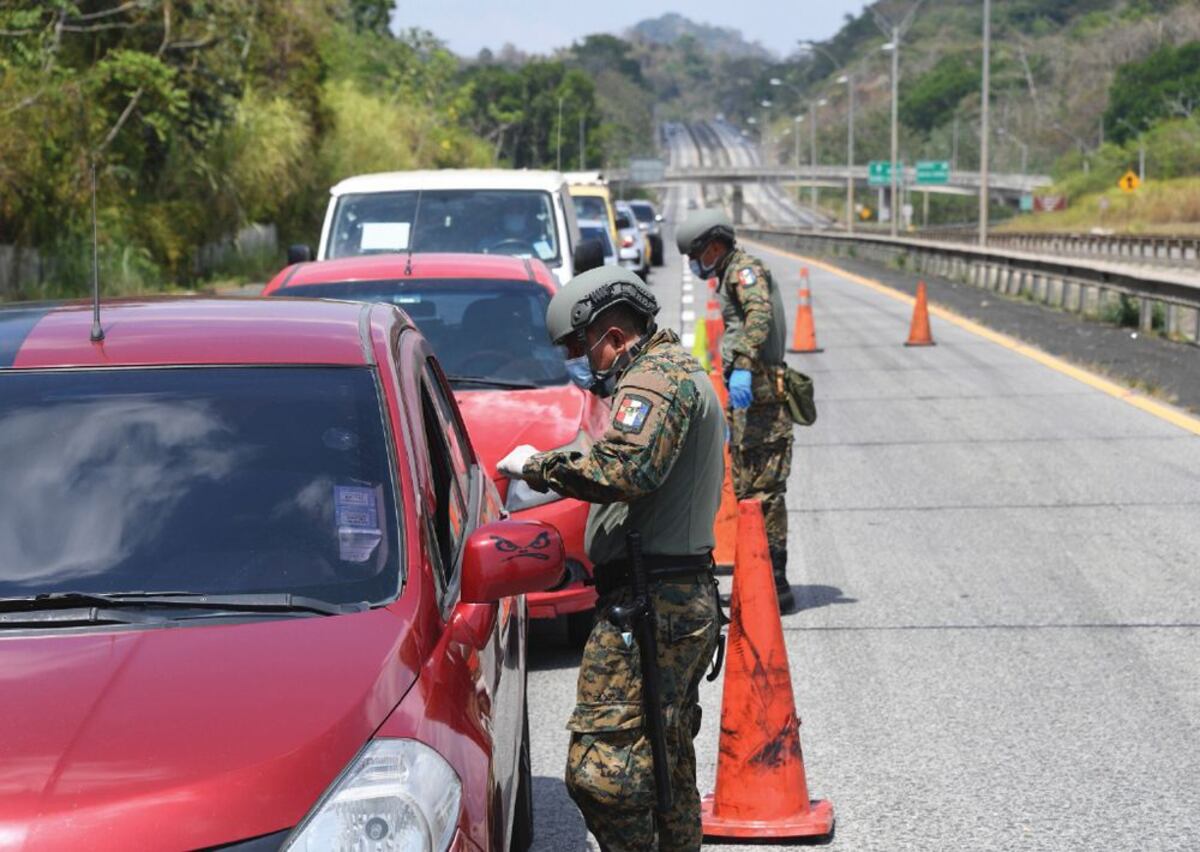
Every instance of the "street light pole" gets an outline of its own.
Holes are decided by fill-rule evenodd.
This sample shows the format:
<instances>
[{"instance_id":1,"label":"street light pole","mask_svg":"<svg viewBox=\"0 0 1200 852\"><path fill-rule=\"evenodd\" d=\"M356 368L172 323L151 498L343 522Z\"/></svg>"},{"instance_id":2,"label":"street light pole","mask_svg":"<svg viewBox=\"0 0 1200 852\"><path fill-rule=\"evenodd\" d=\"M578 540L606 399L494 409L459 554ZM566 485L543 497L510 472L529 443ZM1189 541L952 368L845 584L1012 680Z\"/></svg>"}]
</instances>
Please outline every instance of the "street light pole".
<instances>
[{"instance_id":1,"label":"street light pole","mask_svg":"<svg viewBox=\"0 0 1200 852\"><path fill-rule=\"evenodd\" d=\"M817 190L817 155L816 151L817 137L817 109L818 103L810 100L810 107L809 111L810 119L810 205L815 214L818 205ZM815 228L816 219L815 215L813 219Z\"/></svg>"},{"instance_id":2,"label":"street light pole","mask_svg":"<svg viewBox=\"0 0 1200 852\"><path fill-rule=\"evenodd\" d=\"M561 172L562 165L561 150L562 115L564 99L561 95L558 99L558 113L556 135L556 170Z\"/></svg>"},{"instance_id":3,"label":"street light pole","mask_svg":"<svg viewBox=\"0 0 1200 852\"><path fill-rule=\"evenodd\" d=\"M890 225L890 233L893 238L898 236L898 145L898 84L899 62L899 46L900 32L899 27L893 26L892 31L891 95L891 186L890 204L891 208Z\"/></svg>"},{"instance_id":4,"label":"street light pole","mask_svg":"<svg viewBox=\"0 0 1200 852\"><path fill-rule=\"evenodd\" d=\"M983 0L983 60L982 69L981 136L980 185L979 206L979 228L978 241L980 246L986 246L988 233L989 201L990 196L989 181L990 97L991 7L991 0Z\"/></svg>"},{"instance_id":5,"label":"street light pole","mask_svg":"<svg viewBox=\"0 0 1200 852\"><path fill-rule=\"evenodd\" d=\"M839 80L847 85L849 101L848 108L847 183L846 208L847 232L854 233L854 186L853 173L855 154L854 150L855 140L855 97L854 80L852 74L845 74Z\"/></svg>"}]
</instances>

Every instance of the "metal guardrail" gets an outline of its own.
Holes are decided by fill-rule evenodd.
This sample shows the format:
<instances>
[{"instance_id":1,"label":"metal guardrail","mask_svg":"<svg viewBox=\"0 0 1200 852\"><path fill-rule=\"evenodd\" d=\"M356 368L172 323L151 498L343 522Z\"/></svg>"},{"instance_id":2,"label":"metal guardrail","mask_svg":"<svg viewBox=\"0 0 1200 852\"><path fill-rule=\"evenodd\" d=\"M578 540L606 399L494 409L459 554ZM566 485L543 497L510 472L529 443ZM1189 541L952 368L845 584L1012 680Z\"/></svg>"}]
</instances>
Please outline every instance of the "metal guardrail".
<instances>
[{"instance_id":1,"label":"metal guardrail","mask_svg":"<svg viewBox=\"0 0 1200 852\"><path fill-rule=\"evenodd\" d=\"M1039 253L1085 257L1125 262L1192 267L1200 268L1200 236L1136 235L1073 233L995 232L989 234L989 245ZM938 235L942 239L972 239L970 234L943 233Z\"/></svg>"},{"instance_id":2,"label":"metal guardrail","mask_svg":"<svg viewBox=\"0 0 1200 852\"><path fill-rule=\"evenodd\" d=\"M739 232L748 238L788 248L840 256L850 256L910 268L919 273L959 280L1006 296L1022 296L1036 302L1098 318L1123 307L1124 299L1136 299L1140 328L1146 332L1159 327L1171 337L1200 343L1200 275L1180 270L1134 266L1089 259L1015 251L1007 248L973 246L951 241L806 231L798 229L740 227Z\"/></svg>"}]
</instances>

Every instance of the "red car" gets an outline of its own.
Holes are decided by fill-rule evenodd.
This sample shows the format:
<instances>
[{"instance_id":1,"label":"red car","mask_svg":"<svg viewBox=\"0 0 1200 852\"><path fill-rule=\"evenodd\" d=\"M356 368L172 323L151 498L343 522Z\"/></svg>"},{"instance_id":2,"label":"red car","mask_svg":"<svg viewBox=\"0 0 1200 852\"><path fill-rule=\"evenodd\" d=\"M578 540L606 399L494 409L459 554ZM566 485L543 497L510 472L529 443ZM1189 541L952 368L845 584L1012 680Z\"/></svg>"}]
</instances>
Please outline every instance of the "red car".
<instances>
[{"instance_id":1,"label":"red car","mask_svg":"<svg viewBox=\"0 0 1200 852\"><path fill-rule=\"evenodd\" d=\"M528 592L561 579L565 560L557 531L545 524L503 520L499 497L479 465L432 350L403 312L381 305L292 300L179 299L107 304L102 313L103 341L91 342L88 307L19 307L0 310L0 825L0 848L30 850L507 849L529 844L531 791L524 663Z\"/></svg>"},{"instance_id":2,"label":"red car","mask_svg":"<svg viewBox=\"0 0 1200 852\"><path fill-rule=\"evenodd\" d=\"M553 524L562 533L574 582L561 591L529 595L531 617L548 618L566 615L571 636L580 643L590 630L596 591L583 581L591 569L582 545L589 505L551 493L542 494L495 472L495 464L517 445L530 444L541 449L584 444L603 433L611 417L606 403L568 382L562 349L548 343L544 310L558 286L549 269L538 260L492 255L418 253L365 256L293 265L282 270L266 287L262 294L379 301L398 305L412 317L433 347L445 369L472 438L508 510L517 518L533 518Z\"/></svg>"}]
</instances>

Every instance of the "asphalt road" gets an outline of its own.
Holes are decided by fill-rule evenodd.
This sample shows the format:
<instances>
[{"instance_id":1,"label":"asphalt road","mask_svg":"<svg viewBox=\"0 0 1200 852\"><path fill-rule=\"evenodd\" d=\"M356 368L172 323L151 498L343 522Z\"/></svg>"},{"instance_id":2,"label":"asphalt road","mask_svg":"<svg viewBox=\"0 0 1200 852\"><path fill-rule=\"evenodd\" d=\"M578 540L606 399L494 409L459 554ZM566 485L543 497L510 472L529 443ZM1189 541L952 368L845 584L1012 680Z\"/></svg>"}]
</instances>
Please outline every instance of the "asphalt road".
<instances>
[{"instance_id":1,"label":"asphalt road","mask_svg":"<svg viewBox=\"0 0 1200 852\"><path fill-rule=\"evenodd\" d=\"M910 306L838 275L811 270L820 354L789 357L815 379L821 420L799 431L789 487L791 578L803 607L784 620L811 794L833 800L839 822L831 850L935 849L1184 850L1200 845L1200 460L1200 438L1008 349L935 319L935 348L906 349ZM578 654L552 626L541 624L533 631L529 688L539 850L589 849L586 831L561 782ZM721 683L701 685L705 724L697 741L701 792L714 786ZM685 317L678 257L668 249L669 265L653 275L667 325ZM794 315L800 261L765 249L761 253L784 288L790 322ZM679 187L666 207L669 220L678 219L690 188Z\"/></svg>"}]
</instances>

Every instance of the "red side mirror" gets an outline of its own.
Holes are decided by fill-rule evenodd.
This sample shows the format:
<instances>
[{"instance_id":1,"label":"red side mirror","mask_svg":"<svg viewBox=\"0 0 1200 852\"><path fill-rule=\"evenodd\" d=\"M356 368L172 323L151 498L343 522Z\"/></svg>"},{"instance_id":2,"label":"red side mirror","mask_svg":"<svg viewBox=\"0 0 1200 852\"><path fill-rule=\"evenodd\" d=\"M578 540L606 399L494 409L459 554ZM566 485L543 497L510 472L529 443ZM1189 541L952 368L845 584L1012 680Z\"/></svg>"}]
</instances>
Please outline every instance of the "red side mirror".
<instances>
[{"instance_id":1,"label":"red side mirror","mask_svg":"<svg viewBox=\"0 0 1200 852\"><path fill-rule=\"evenodd\" d=\"M509 521L492 522L475 530L466 542L462 566L461 601L465 603L490 603L509 596L544 590L560 580L565 567L565 552L560 534L553 526L539 521Z\"/></svg>"}]
</instances>

